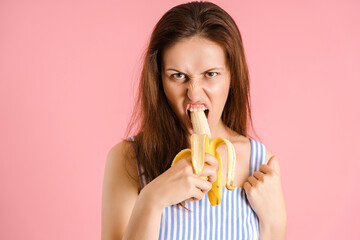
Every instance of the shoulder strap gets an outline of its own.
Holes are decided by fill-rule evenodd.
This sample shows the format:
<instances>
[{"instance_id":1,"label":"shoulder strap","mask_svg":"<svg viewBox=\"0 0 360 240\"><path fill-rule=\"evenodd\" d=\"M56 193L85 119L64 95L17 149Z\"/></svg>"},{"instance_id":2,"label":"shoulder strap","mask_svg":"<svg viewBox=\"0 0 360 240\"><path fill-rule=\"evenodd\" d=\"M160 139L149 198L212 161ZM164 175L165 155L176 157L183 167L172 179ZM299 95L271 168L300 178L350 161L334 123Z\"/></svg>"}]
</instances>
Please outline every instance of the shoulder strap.
<instances>
[{"instance_id":1,"label":"shoulder strap","mask_svg":"<svg viewBox=\"0 0 360 240\"><path fill-rule=\"evenodd\" d=\"M251 139L250 138L251 146L251 151L250 170L250 176L252 176L254 172L259 170L260 165L265 164L266 164L266 147L261 143L255 140Z\"/></svg>"},{"instance_id":2,"label":"shoulder strap","mask_svg":"<svg viewBox=\"0 0 360 240\"><path fill-rule=\"evenodd\" d=\"M141 189L145 186L147 182L145 178L144 171L143 167L141 165L138 161L137 156L137 154L134 141L135 141L135 138L132 136L128 138L130 140L135 153L135 156L137 167L139 179L140 181Z\"/></svg>"}]
</instances>

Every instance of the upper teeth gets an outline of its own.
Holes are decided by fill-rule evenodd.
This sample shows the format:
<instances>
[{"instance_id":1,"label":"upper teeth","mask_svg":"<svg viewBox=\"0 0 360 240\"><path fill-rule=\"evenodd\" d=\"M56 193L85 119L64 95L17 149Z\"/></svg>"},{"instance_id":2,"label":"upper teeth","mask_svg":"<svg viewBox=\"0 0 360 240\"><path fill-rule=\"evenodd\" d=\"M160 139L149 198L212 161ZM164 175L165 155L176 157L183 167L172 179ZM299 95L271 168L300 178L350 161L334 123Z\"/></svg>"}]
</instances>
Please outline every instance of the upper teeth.
<instances>
[{"instance_id":1,"label":"upper teeth","mask_svg":"<svg viewBox=\"0 0 360 240\"><path fill-rule=\"evenodd\" d=\"M206 105L201 104L191 105L189 103L188 108L189 111L190 109L190 112L204 111L208 109L204 106Z\"/></svg>"}]
</instances>

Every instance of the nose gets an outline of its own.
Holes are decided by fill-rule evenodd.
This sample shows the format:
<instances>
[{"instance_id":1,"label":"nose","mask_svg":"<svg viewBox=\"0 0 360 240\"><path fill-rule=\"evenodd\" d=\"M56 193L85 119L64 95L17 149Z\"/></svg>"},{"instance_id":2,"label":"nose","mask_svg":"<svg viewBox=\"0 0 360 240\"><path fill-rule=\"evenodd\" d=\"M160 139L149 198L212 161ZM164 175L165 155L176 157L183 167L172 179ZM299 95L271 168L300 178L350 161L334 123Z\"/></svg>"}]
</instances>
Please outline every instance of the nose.
<instances>
[{"instance_id":1,"label":"nose","mask_svg":"<svg viewBox=\"0 0 360 240\"><path fill-rule=\"evenodd\" d=\"M199 101L201 99L202 89L201 83L200 79L194 78L188 82L188 84L187 95L189 99L193 102Z\"/></svg>"}]
</instances>

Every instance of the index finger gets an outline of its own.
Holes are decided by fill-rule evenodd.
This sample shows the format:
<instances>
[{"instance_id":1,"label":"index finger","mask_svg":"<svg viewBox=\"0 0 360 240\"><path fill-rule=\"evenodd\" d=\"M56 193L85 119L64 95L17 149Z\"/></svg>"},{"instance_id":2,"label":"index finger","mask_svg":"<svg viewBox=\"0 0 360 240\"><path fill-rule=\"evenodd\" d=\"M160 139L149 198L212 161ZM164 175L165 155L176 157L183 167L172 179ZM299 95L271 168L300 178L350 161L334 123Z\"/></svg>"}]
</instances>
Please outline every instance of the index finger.
<instances>
[{"instance_id":1,"label":"index finger","mask_svg":"<svg viewBox=\"0 0 360 240\"><path fill-rule=\"evenodd\" d=\"M206 153L205 158L205 163L207 163L209 165L216 167L217 171L218 169L218 159L212 155L208 153Z\"/></svg>"}]
</instances>

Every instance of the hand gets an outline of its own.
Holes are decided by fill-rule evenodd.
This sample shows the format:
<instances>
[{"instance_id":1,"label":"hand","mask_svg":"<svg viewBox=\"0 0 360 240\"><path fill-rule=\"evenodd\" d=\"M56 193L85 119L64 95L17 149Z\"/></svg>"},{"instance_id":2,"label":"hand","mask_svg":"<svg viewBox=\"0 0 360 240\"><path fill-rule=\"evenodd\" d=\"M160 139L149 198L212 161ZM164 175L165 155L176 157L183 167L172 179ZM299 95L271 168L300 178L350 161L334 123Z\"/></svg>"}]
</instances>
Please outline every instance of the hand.
<instances>
[{"instance_id":1,"label":"hand","mask_svg":"<svg viewBox=\"0 0 360 240\"><path fill-rule=\"evenodd\" d=\"M282 191L280 173L280 169L279 164L277 159L274 155L268 162L268 164L264 164L260 166L259 171L254 172L253 176L249 177L244 184L244 188L249 202L252 208L255 212L259 218L259 222L263 225L268 227L271 226L277 227L286 225L286 215L285 204Z\"/></svg>"},{"instance_id":2,"label":"hand","mask_svg":"<svg viewBox=\"0 0 360 240\"><path fill-rule=\"evenodd\" d=\"M199 175L194 174L190 156L180 160L169 169L145 186L141 193L142 194L146 194L150 201L157 206L162 209L168 206L188 200L196 201L202 199L207 192L212 188L212 183L216 181L217 175L216 173L218 169L218 162L216 158L210 154L206 154L205 159L205 164L203 172ZM199 176L207 176L209 180L202 180Z\"/></svg>"}]
</instances>

